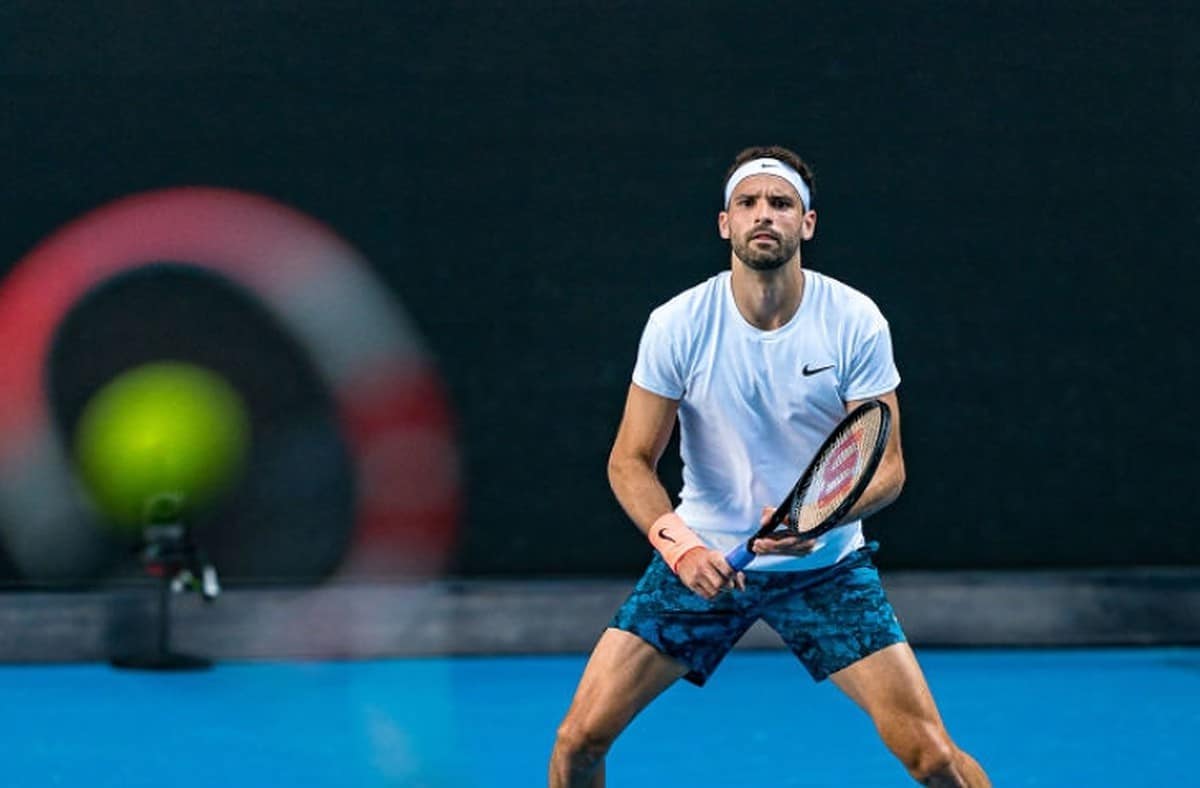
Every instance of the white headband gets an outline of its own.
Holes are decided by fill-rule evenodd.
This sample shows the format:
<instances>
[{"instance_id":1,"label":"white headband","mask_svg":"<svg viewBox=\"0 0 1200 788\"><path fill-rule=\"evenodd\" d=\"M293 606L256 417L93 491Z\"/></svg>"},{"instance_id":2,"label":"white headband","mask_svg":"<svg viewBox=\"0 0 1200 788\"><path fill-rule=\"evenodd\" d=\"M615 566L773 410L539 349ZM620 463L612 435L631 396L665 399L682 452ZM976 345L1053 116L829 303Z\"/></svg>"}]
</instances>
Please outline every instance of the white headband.
<instances>
[{"instance_id":1,"label":"white headband","mask_svg":"<svg viewBox=\"0 0 1200 788\"><path fill-rule=\"evenodd\" d=\"M733 191L742 180L753 175L766 174L782 178L792 185L799 194L805 210L812 210L810 190L799 172L787 164L777 159L771 158L760 158L746 162L735 170L729 178L725 186L724 195L724 206L728 209Z\"/></svg>"}]
</instances>

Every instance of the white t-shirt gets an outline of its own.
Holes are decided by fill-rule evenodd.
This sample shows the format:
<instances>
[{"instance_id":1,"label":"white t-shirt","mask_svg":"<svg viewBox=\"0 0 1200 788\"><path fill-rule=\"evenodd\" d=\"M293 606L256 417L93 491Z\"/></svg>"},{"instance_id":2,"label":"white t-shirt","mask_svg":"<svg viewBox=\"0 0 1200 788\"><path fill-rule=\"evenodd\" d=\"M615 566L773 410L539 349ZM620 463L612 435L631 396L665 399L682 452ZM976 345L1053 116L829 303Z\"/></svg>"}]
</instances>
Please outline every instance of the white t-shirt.
<instances>
[{"instance_id":1,"label":"white t-shirt","mask_svg":"<svg viewBox=\"0 0 1200 788\"><path fill-rule=\"evenodd\" d=\"M632 382L643 389L679 402L683 486L677 513L711 547L726 552L757 531L763 506L778 506L828 435L845 414L845 402L875 397L893 391L899 384L887 321L870 298L833 278L805 268L805 286L801 306L785 326L767 332L754 327L742 317L734 301L729 270L677 295L651 313L641 340ZM860 521L823 534L817 549L806 557L762 556L755 559L747 569L781 571L819 568L835 563L864 544Z\"/></svg>"}]
</instances>

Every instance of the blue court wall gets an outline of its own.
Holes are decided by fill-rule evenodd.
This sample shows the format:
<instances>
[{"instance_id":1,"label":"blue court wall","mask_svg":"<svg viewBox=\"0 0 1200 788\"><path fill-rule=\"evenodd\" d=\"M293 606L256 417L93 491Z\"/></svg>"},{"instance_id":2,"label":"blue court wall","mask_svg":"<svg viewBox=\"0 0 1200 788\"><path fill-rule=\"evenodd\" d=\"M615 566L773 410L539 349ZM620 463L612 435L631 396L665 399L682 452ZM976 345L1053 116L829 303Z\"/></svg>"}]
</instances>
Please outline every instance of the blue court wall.
<instances>
[{"instance_id":1,"label":"blue court wall","mask_svg":"<svg viewBox=\"0 0 1200 788\"><path fill-rule=\"evenodd\" d=\"M446 571L458 575L611 575L637 572L648 550L610 496L604 472L644 319L653 306L728 265L727 250L714 231L722 176L733 155L747 144L780 143L802 152L817 172L818 238L805 250L805 263L868 292L889 317L903 380L900 392L910 482L900 502L868 524L885 568L967 568L1200 564L1200 506L1191 492L1197 469L1195 289L1200 208L1195 132L1200 126L1200 13L1183 3L818 4L789 9L775 3L456 3L343 9L319 3L82 12L33 3L0 13L9 42L0 54L2 205L0 271L9 270L43 239L78 216L126 195L181 185L214 186L268 196L327 225L362 253L383 292L401 304L436 365L454 421L461 484L456 535ZM243 581L310 579L341 558L353 492L349 471L329 474L325 552L304 559L267 550L252 529L287 530L287 514L274 510L218 546ZM324 437L312 456L328 463L351 462L318 414ZM0 554L0 573L10 585L26 582L10 558ZM298 352L268 338L257 352L275 359ZM677 490L679 462L668 455L662 473ZM58 364L107 351L102 347L56 355ZM136 314L142 295L103 314ZM147 308L148 334L171 315ZM205 344L203 324L187 342ZM88 390L61 395L78 405Z\"/></svg>"}]
</instances>

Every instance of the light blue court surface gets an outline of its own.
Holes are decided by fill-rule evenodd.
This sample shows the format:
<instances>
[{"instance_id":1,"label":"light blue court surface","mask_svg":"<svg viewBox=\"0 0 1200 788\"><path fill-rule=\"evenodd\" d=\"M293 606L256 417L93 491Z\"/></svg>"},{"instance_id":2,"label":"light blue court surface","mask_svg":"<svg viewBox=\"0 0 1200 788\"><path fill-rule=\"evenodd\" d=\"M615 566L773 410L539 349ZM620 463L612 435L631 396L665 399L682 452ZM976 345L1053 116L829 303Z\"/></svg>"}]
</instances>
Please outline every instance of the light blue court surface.
<instances>
[{"instance_id":1,"label":"light blue court surface","mask_svg":"<svg viewBox=\"0 0 1200 788\"><path fill-rule=\"evenodd\" d=\"M545 785L545 764L552 736L583 665L583 657L425 659L332 663L231 663L191 675L118 671L105 665L0 667L4 758L0 780L11 786L410 786L414 788ZM923 651L918 654L955 738L989 768L997 786L1111 786L1200 785L1194 762L1200 743L1200 648L1072 651ZM736 652L702 691L683 683L673 688L637 720L609 757L609 784L618 788L673 786L902 786L911 784L877 739L867 719L829 684L814 685L790 657L779 652Z\"/></svg>"}]
</instances>

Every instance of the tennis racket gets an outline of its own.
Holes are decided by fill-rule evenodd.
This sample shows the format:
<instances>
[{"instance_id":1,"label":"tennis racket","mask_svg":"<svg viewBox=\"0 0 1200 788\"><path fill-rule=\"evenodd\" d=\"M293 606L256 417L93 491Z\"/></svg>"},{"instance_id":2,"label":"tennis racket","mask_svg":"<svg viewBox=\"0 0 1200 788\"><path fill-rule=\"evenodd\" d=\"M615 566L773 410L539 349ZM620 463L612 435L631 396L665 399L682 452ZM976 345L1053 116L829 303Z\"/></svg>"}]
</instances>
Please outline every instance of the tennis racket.
<instances>
[{"instance_id":1,"label":"tennis racket","mask_svg":"<svg viewBox=\"0 0 1200 788\"><path fill-rule=\"evenodd\" d=\"M725 559L734 571L740 571L756 557L751 548L756 540L781 529L807 539L811 539L836 527L857 501L870 482L884 453L891 427L890 407L878 400L868 400L857 407L843 419L824 442L784 501L754 536L728 553Z\"/></svg>"}]
</instances>

